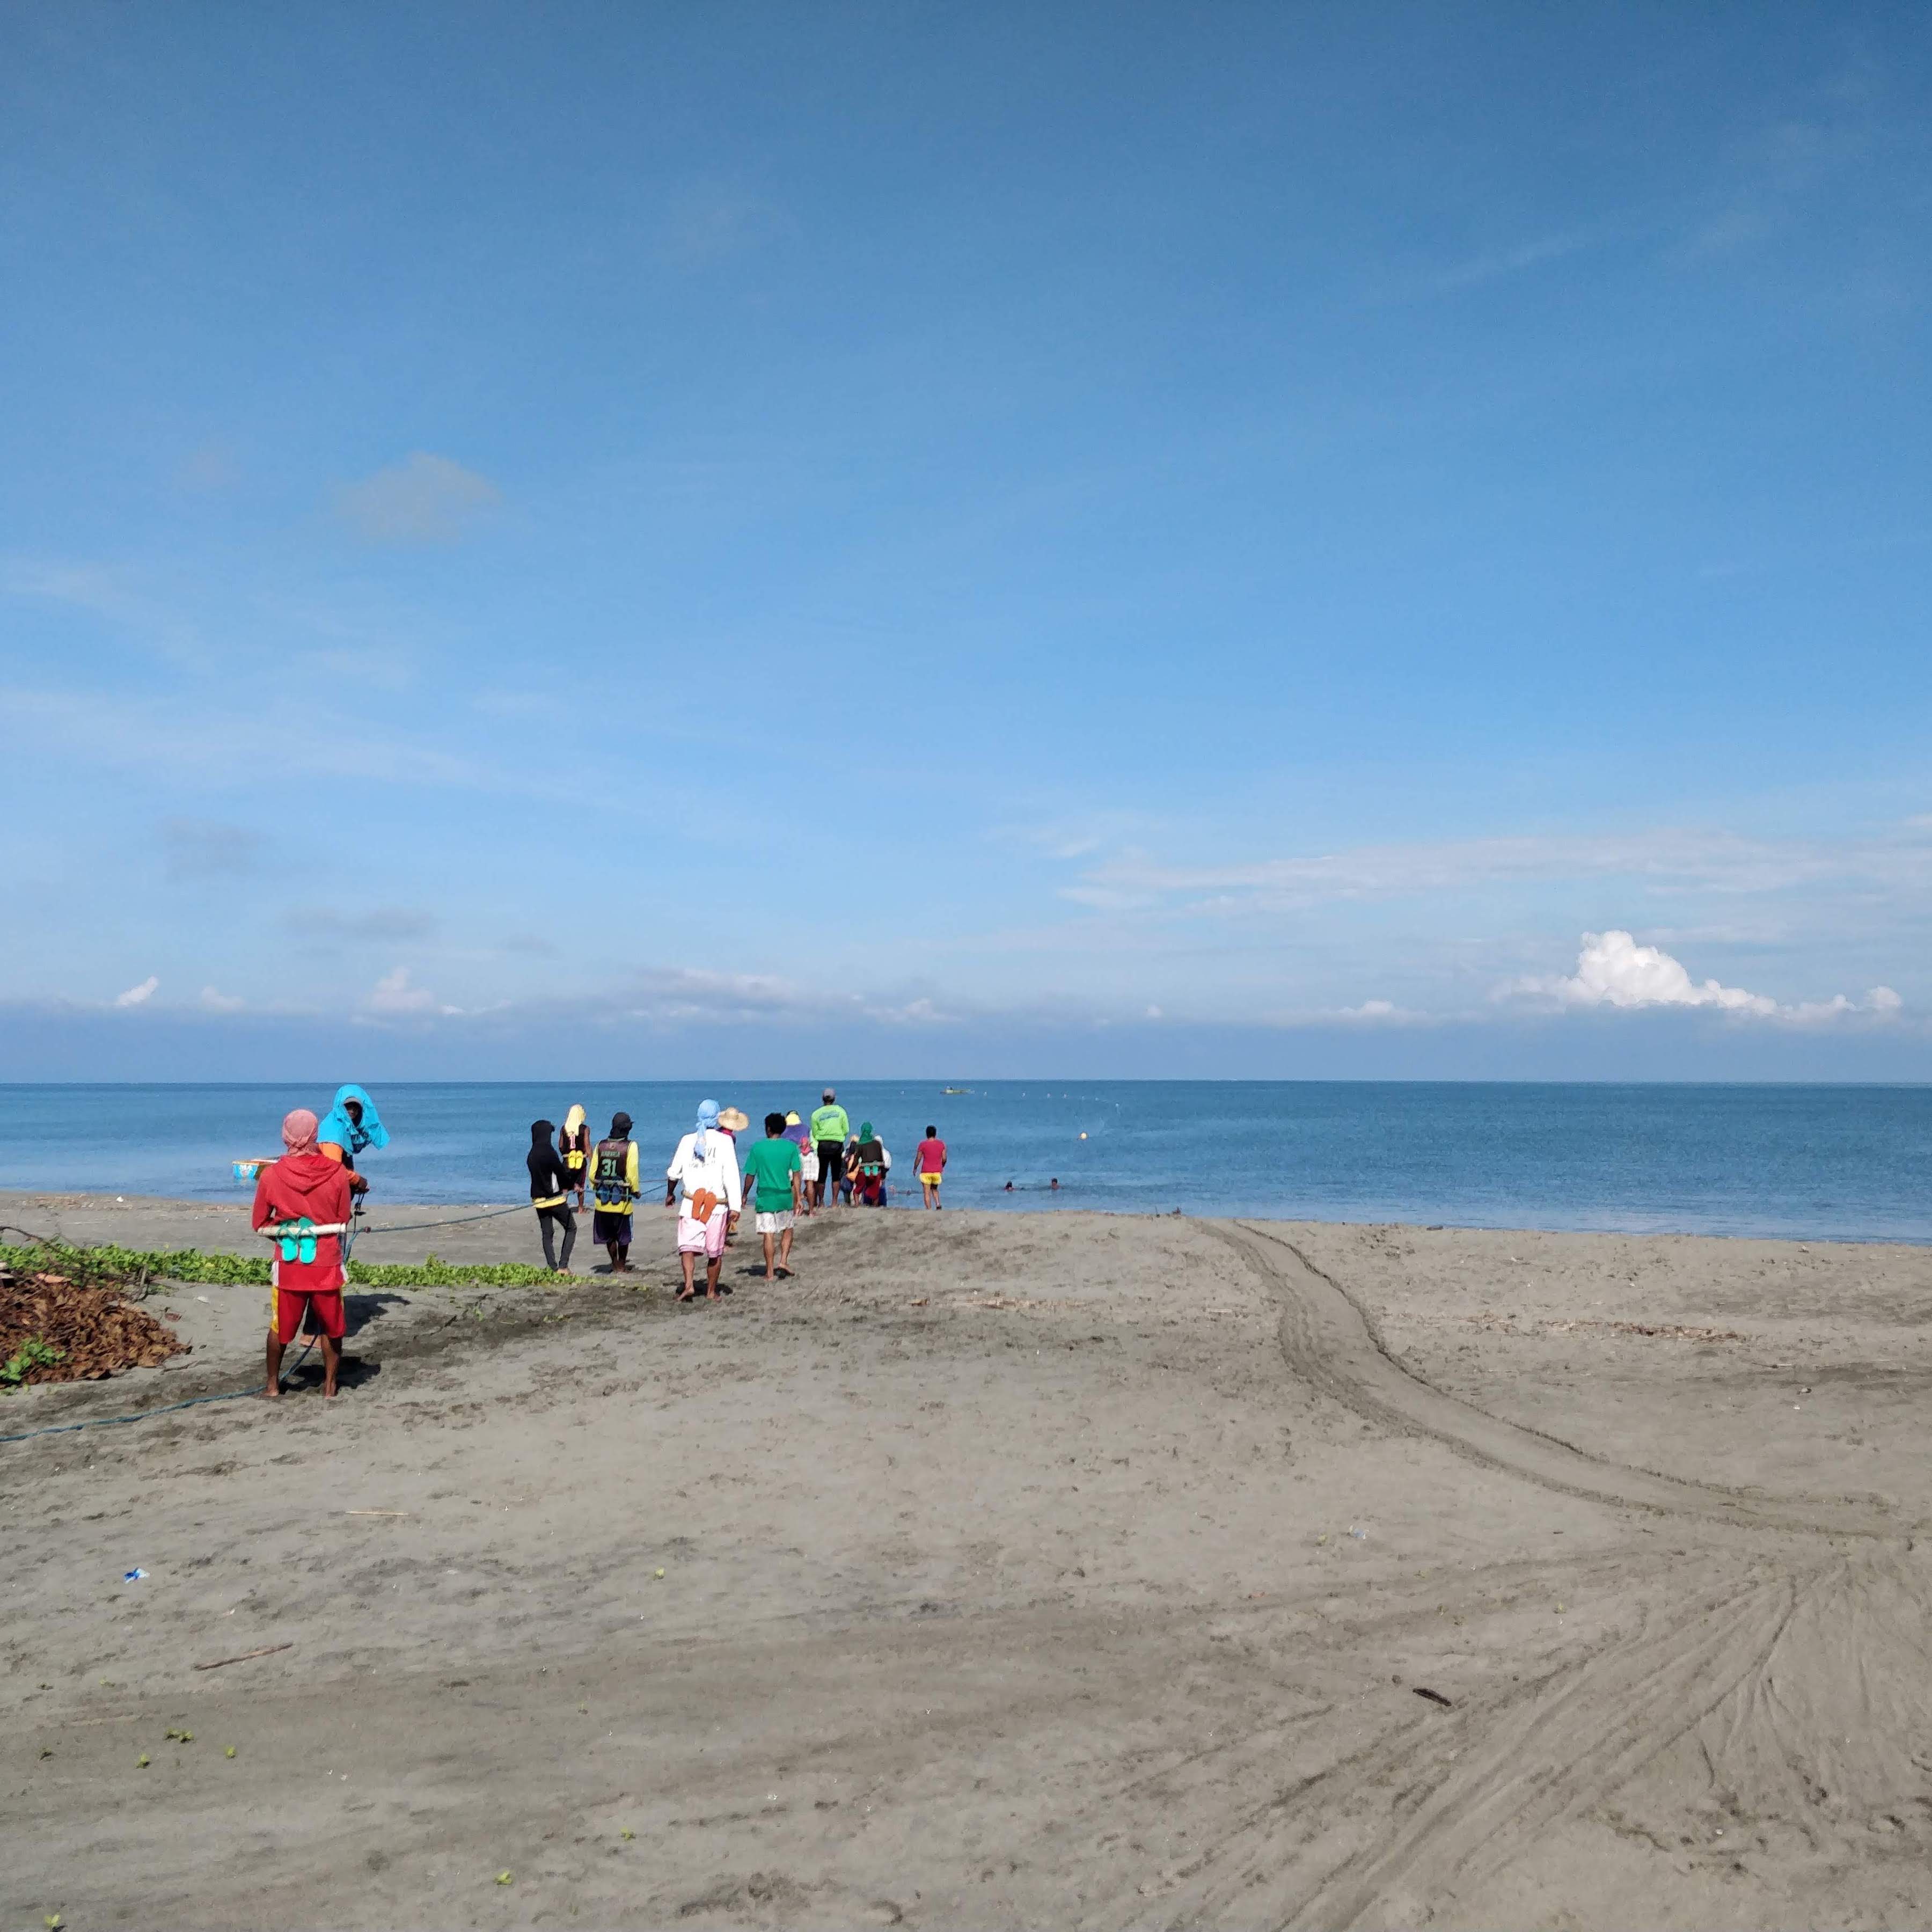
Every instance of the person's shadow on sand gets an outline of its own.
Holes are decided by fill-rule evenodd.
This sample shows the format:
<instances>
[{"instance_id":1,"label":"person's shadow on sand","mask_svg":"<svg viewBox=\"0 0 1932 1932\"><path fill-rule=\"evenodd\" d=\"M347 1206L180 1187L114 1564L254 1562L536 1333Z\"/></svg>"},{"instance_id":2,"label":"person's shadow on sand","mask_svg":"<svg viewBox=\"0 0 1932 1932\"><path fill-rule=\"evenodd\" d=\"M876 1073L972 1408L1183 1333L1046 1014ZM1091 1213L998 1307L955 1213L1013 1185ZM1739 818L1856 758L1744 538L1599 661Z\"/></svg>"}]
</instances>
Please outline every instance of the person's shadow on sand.
<instances>
[{"instance_id":1,"label":"person's shadow on sand","mask_svg":"<svg viewBox=\"0 0 1932 1932\"><path fill-rule=\"evenodd\" d=\"M406 1302L407 1298L401 1294L392 1293L344 1293L344 1301L345 1318L345 1337L356 1334L369 1324L379 1320L390 1307Z\"/></svg>"}]
</instances>

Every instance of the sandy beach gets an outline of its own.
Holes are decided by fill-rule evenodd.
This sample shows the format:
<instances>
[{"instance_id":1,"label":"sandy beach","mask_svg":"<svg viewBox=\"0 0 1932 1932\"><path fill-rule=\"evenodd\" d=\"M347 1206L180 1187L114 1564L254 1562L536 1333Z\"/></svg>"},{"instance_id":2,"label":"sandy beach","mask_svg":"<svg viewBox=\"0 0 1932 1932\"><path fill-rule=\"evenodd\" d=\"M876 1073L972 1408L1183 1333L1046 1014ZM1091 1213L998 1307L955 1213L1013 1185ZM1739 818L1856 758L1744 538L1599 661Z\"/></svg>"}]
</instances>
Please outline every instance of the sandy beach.
<instances>
[{"instance_id":1,"label":"sandy beach","mask_svg":"<svg viewBox=\"0 0 1932 1932\"><path fill-rule=\"evenodd\" d=\"M545 1289L356 1294L344 1395L236 1401L0 1446L8 1522L5 1922L74 1927L396 1924L1910 1926L1932 1919L1932 1475L1923 1449L1932 1252L1910 1248L1094 1216L839 1212L806 1228L794 1281L765 1283L749 1230L726 1262L728 1300L674 1308L669 1218L640 1214L638 1275ZM34 1388L0 1402L0 1430L22 1431L242 1387L259 1374L265 1291L200 1286L159 1293L194 1352L106 1383ZM8 1194L0 1220L85 1240L258 1252L238 1208ZM528 1212L369 1243L363 1258L534 1259ZM465 1210L385 1210L418 1225Z\"/></svg>"}]
</instances>

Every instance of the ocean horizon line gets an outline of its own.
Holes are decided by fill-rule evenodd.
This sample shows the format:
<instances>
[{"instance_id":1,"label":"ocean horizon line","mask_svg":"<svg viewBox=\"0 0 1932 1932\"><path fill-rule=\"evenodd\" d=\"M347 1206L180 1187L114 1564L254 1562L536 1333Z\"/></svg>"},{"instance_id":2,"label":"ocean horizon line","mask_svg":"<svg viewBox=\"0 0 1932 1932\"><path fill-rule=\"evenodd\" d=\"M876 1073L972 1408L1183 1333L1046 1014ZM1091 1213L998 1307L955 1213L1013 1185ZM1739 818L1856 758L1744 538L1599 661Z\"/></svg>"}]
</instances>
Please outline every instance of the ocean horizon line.
<instances>
[{"instance_id":1,"label":"ocean horizon line","mask_svg":"<svg viewBox=\"0 0 1932 1932\"><path fill-rule=\"evenodd\" d=\"M1910 1091L1932 1090L1932 1081L1773 1078L1724 1079L1434 1076L1407 1078L1379 1076L1082 1076L1044 1072L1038 1075L955 1076L988 1088L1049 1083L1072 1086L1484 1088L1641 1090ZM538 1076L370 1076L363 1084L394 1088L469 1087L551 1088L560 1086L688 1088L714 1082L806 1086L936 1086L950 1077L902 1074L807 1075L721 1072L692 1076L564 1075ZM337 1075L295 1072L244 1079L183 1080L0 1080L0 1091L98 1090L222 1090L337 1082ZM941 1087L941 1096L965 1097L971 1088Z\"/></svg>"}]
</instances>

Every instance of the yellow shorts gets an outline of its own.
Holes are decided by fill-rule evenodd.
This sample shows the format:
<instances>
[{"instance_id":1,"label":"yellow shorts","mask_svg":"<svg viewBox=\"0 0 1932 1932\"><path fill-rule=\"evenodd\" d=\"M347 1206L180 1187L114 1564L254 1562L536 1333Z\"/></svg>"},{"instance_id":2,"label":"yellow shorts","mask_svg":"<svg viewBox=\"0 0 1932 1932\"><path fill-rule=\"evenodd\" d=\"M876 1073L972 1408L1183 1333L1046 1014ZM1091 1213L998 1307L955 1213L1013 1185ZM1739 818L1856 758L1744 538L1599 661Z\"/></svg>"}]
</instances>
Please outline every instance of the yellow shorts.
<instances>
[{"instance_id":1,"label":"yellow shorts","mask_svg":"<svg viewBox=\"0 0 1932 1932\"><path fill-rule=\"evenodd\" d=\"M936 1189L940 1185L943 1177L938 1174L921 1173L919 1178L922 1186Z\"/></svg>"}]
</instances>

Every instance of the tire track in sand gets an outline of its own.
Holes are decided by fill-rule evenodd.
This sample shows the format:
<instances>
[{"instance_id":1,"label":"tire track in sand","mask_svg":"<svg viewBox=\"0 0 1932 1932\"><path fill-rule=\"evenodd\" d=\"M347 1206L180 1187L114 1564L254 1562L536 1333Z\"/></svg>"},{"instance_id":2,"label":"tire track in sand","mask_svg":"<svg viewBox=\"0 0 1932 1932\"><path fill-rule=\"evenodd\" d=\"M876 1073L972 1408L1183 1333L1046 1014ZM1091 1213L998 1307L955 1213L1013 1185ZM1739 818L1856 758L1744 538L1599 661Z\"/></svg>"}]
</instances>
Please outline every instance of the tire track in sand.
<instances>
[{"instance_id":1,"label":"tire track in sand","mask_svg":"<svg viewBox=\"0 0 1932 1932\"><path fill-rule=\"evenodd\" d=\"M1911 1872L1915 1906L1900 1922L1921 1923L1932 1891L1932 1757L1922 1742L1932 1715L1925 1562L1869 1544L1794 1574L1769 1575L1742 1549L1724 1549L1693 1561L1660 1604L1648 1589L1634 1630L1529 1680L1470 1693L1451 1714L1393 1724L1312 1774L1286 1778L1244 1751L1225 1819L1159 1898L1161 1923L1299 1927L1519 1922L1525 1893L1509 1889L1526 1862L1554 1859L1559 1869L1577 1827L1592 1825L1632 1844L1631 1879L1673 1888L1684 1857L1768 1859L1828 1895L1833 1875L1880 1850ZM1122 1888L1090 1916L1093 1923L1130 1923L1146 1917L1146 1903ZM1586 1912L1581 1922L1643 1923L1651 1907L1631 1897L1607 1920ZM1684 1828L1708 1831L1713 1818L1730 1828L1693 1852ZM1646 1869L1646 1845L1666 1855L1663 1868ZM1793 1899L1787 1916L1797 1923L1810 1916Z\"/></svg>"},{"instance_id":2,"label":"tire track in sand","mask_svg":"<svg viewBox=\"0 0 1932 1932\"><path fill-rule=\"evenodd\" d=\"M1293 1373L1361 1417L1567 1495L1757 1532L1718 1537L1689 1560L1638 1586L1635 1628L1530 1681L1471 1689L1446 1718L1396 1724L1319 1769L1234 1807L1160 1904L1167 1922L1262 1922L1300 1927L1507 1919L1523 1911L1523 1871L1587 1823L1673 1854L1654 1906L1671 1898L1681 1827L1696 1808L1718 1808L1738 1849L1775 1850L1786 1880L1822 1884L1882 1844L1922 1878L1932 1847L1932 1754L1920 1742L1932 1724L1932 1565L1879 1508L1758 1498L1623 1466L1489 1415L1414 1377L1389 1356L1353 1298L1279 1234L1237 1224L1215 1228L1280 1291L1281 1348ZM1921 1905L1932 1882L1904 1887ZM1824 1538L1858 1538L1849 1552Z\"/></svg>"},{"instance_id":3,"label":"tire track in sand","mask_svg":"<svg viewBox=\"0 0 1932 1932\"><path fill-rule=\"evenodd\" d=\"M1400 1435L1427 1436L1474 1460L1576 1498L1753 1528L1771 1528L1829 1535L1894 1537L1910 1534L1919 1526L1899 1520L1882 1504L1820 1498L1780 1500L1678 1479L1598 1457L1559 1439L1495 1417L1434 1387L1397 1362L1380 1344L1366 1312L1348 1292L1278 1232L1240 1222L1201 1224L1236 1249L1278 1292L1280 1348L1294 1374L1361 1417Z\"/></svg>"}]
</instances>

